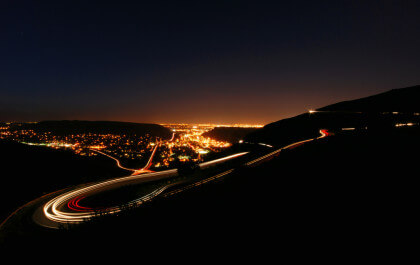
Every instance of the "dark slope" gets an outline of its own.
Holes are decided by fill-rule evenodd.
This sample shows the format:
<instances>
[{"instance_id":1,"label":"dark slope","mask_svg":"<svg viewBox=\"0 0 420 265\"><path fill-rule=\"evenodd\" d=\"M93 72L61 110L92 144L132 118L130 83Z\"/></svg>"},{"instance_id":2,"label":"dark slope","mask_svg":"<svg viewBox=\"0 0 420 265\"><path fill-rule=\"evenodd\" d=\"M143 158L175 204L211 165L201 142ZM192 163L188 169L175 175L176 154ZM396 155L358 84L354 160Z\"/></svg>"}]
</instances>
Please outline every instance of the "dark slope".
<instances>
[{"instance_id":1,"label":"dark slope","mask_svg":"<svg viewBox=\"0 0 420 265\"><path fill-rule=\"evenodd\" d=\"M90 121L68 120L61 121L43 121L36 123L14 123L11 128L12 130L27 129L31 129L40 132L51 132L54 134L62 135L78 133L104 133L127 134L132 134L143 135L147 134L154 136L165 138L170 138L172 134L169 129L157 124L149 124L125 122L105 121Z\"/></svg>"},{"instance_id":2,"label":"dark slope","mask_svg":"<svg viewBox=\"0 0 420 265\"><path fill-rule=\"evenodd\" d=\"M318 109L324 111L341 111L364 112L406 112L411 113L416 112L420 112L420 85L411 87L396 89L376 95L371 96L359 99L341 102Z\"/></svg>"},{"instance_id":3,"label":"dark slope","mask_svg":"<svg viewBox=\"0 0 420 265\"><path fill-rule=\"evenodd\" d=\"M43 193L49 193L72 185L76 185L102 179L129 174L129 173L117 167L114 161L102 156L94 157L83 157L75 154L71 151L65 150L57 150L45 147L29 146L15 142L0 140L0 180L2 184L0 187L0 223L13 211L24 204L43 195Z\"/></svg>"},{"instance_id":4,"label":"dark slope","mask_svg":"<svg viewBox=\"0 0 420 265\"><path fill-rule=\"evenodd\" d=\"M347 127L360 127L364 126L365 117L359 114L346 113L342 114L330 113L319 113L313 114L305 113L292 118L282 120L269 124L258 130L246 136L246 141L253 142L261 142L279 146L283 146L293 142L319 136L319 129L329 129Z\"/></svg>"},{"instance_id":5,"label":"dark slope","mask_svg":"<svg viewBox=\"0 0 420 265\"><path fill-rule=\"evenodd\" d=\"M412 115L416 112L420 112L420 86L392 90L381 94L356 100L339 103L319 109L322 112L306 113L290 118L271 123L248 135L245 140L253 142L262 142L277 145L283 145L291 142L317 136L320 129L326 129L335 130L348 127L357 128L362 128L369 127L369 129L378 130L392 127L395 123L416 122L420 122L420 116ZM405 112L402 114L394 115L392 112Z\"/></svg>"},{"instance_id":6,"label":"dark slope","mask_svg":"<svg viewBox=\"0 0 420 265\"><path fill-rule=\"evenodd\" d=\"M255 128L248 128L228 127L216 127L210 131L203 134L204 137L208 137L221 141L225 141L233 143L235 143L242 139L248 134L256 130Z\"/></svg>"},{"instance_id":7,"label":"dark slope","mask_svg":"<svg viewBox=\"0 0 420 265\"><path fill-rule=\"evenodd\" d=\"M330 253L334 247L341 249L353 246L366 247L371 251L373 241L385 242L394 237L397 232L404 234L408 223L414 216L415 178L416 157L410 154L420 149L419 130L411 128L390 131L386 134L365 133L346 135L339 135L315 141L282 153L278 157L258 166L240 170L221 181L215 182L189 190L167 199L158 199L125 216L107 219L95 224L78 227L70 232L59 232L55 234L45 235L44 239L60 243L79 244L86 238L90 239L86 244L101 244L101 242L116 242L129 245L132 238L142 238L136 241L136 247L156 250L156 246L171 246L171 248L193 248L204 249L215 244L222 249L234 246L251 252L260 251L274 257L279 246L299 246L303 244L311 249L324 248ZM38 240L24 237L15 239L21 242L29 242ZM180 239L187 243L173 245Z\"/></svg>"}]
</instances>

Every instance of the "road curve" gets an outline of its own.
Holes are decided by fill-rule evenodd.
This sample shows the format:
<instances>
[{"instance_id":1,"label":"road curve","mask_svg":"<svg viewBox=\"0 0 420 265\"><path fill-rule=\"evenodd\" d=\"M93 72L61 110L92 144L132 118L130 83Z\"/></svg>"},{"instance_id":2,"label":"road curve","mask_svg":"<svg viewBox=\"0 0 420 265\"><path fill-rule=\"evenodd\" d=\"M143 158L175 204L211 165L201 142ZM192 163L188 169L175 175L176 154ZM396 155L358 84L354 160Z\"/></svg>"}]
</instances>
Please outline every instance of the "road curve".
<instances>
[{"instance_id":1,"label":"road curve","mask_svg":"<svg viewBox=\"0 0 420 265\"><path fill-rule=\"evenodd\" d=\"M132 175L99 182L86 186L73 189L59 195L45 203L34 215L34 220L39 224L47 227L58 228L60 224L75 223L81 222L96 215L95 209L80 206L79 202L82 198L124 186L173 177L178 175L177 169L173 169L157 172L147 173L140 175ZM128 202L124 205L139 205L161 194L168 186L163 186L140 198ZM219 159L199 164L200 168L206 168L211 166L215 166L219 164L241 156L249 152L243 152ZM121 211L119 204L105 208L106 212L112 214Z\"/></svg>"},{"instance_id":2,"label":"road curve","mask_svg":"<svg viewBox=\"0 0 420 265\"><path fill-rule=\"evenodd\" d=\"M125 168L127 167L122 166L120 160L110 155L96 149L89 149L92 151L106 156L116 161L118 167L125 170L134 172L132 174L132 175L136 175L153 172L154 171L150 170L149 169L152 164L153 163L151 163L156 152L156 151L160 145L160 143L157 143L153 149L148 161L144 167L139 169ZM168 141L171 142L173 141L175 137L175 133L173 133L171 139Z\"/></svg>"},{"instance_id":3,"label":"road curve","mask_svg":"<svg viewBox=\"0 0 420 265\"><path fill-rule=\"evenodd\" d=\"M45 203L37 212L34 216L35 221L39 224L47 227L58 228L61 224L78 223L90 218L96 215L94 208L84 207L79 205L79 201L83 198L102 192L127 185L138 184L144 182L177 176L178 174L176 169L162 171L151 173L147 173L140 175L132 175L100 182L83 187L76 188L59 195ZM276 150L265 155L245 163L245 165L250 166L269 158L277 154L283 150L293 148L310 141L326 137L330 135L327 130L320 130L321 136L314 138L296 142ZM157 196L167 189L171 185L167 185L158 188L146 195L142 197L126 203L126 205L139 205ZM208 167L215 166L219 164L241 156L249 152L243 152L199 164L200 168L204 169ZM106 208L106 212L110 214L118 213L122 209L117 205ZM223 176L233 171L232 169L217 175Z\"/></svg>"},{"instance_id":4,"label":"road curve","mask_svg":"<svg viewBox=\"0 0 420 265\"><path fill-rule=\"evenodd\" d=\"M116 158L110 155L98 150L94 149L90 149L91 151L101 154L110 158L116 161L118 167L125 170L135 172L133 171L137 171L135 169L127 168L121 165L121 162Z\"/></svg>"}]
</instances>

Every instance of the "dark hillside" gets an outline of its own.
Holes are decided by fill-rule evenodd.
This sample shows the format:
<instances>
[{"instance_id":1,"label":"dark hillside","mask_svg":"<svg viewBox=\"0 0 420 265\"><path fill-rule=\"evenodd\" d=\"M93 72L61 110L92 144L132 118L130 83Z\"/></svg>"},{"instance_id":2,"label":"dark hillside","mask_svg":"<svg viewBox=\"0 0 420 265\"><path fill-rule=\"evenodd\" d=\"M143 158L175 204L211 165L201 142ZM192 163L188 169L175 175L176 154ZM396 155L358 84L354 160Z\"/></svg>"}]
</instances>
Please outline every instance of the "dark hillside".
<instances>
[{"instance_id":1,"label":"dark hillside","mask_svg":"<svg viewBox=\"0 0 420 265\"><path fill-rule=\"evenodd\" d=\"M396 89L377 95L356 100L339 103L322 108L320 112L306 113L290 118L271 123L258 130L249 134L246 138L247 141L268 143L278 145L284 145L291 142L318 136L318 130L323 129L338 130L349 127L356 128L368 128L374 130L380 130L393 127L397 123L416 123L420 122L420 105L420 85L408 88ZM395 115L391 112L403 112Z\"/></svg>"},{"instance_id":2,"label":"dark hillside","mask_svg":"<svg viewBox=\"0 0 420 265\"><path fill-rule=\"evenodd\" d=\"M115 166L115 161L102 156L94 157L82 157L75 154L71 151L50 149L45 147L29 146L14 142L0 140L0 179L3 184L0 187L0 201L8 203L2 203L0 211L0 222L16 209L29 201L37 198L46 193L52 192L72 185L76 185L101 179L124 175L128 173Z\"/></svg>"},{"instance_id":3,"label":"dark hillside","mask_svg":"<svg viewBox=\"0 0 420 265\"><path fill-rule=\"evenodd\" d=\"M417 157L413 156L420 148L419 129L408 128L389 131L381 134L375 133L343 134L315 141L285 152L270 161L252 168L240 169L223 180L195 188L166 199L158 199L124 217L105 219L101 222L76 228L69 232L49 235L55 240L78 243L87 237L97 244L106 241L124 242L128 238L147 238L147 240L139 241L136 246L148 247L158 245L162 239L170 245L173 239L181 238L187 242L194 242L194 246L199 248L216 240L219 247L235 246L254 249L256 242L266 242L261 246L270 245L274 239L277 245L285 245L289 246L304 243L312 248L320 247L327 242L329 247L340 241L339 249L355 245L369 247L372 240L385 242L399 233L407 233L405 225L413 219L416 188Z\"/></svg>"},{"instance_id":4,"label":"dark hillside","mask_svg":"<svg viewBox=\"0 0 420 265\"><path fill-rule=\"evenodd\" d=\"M420 113L420 85L411 87L396 89L383 93L359 99L341 102L318 109L324 111L341 111L364 112L399 112L416 113Z\"/></svg>"},{"instance_id":5,"label":"dark hillside","mask_svg":"<svg viewBox=\"0 0 420 265\"><path fill-rule=\"evenodd\" d=\"M232 143L235 143L242 139L248 134L255 131L257 129L253 128L249 128L227 127L216 127L210 131L203 134L204 137L209 137L220 141L224 141Z\"/></svg>"},{"instance_id":6,"label":"dark hillside","mask_svg":"<svg viewBox=\"0 0 420 265\"><path fill-rule=\"evenodd\" d=\"M278 121L267 125L260 129L246 136L246 140L250 142L261 142L281 146L297 141L312 138L319 137L319 129L336 129L344 127L353 127L362 128L366 126L366 117L360 114L344 113L336 114L338 113L316 113L314 114L306 113L295 117Z\"/></svg>"}]
</instances>

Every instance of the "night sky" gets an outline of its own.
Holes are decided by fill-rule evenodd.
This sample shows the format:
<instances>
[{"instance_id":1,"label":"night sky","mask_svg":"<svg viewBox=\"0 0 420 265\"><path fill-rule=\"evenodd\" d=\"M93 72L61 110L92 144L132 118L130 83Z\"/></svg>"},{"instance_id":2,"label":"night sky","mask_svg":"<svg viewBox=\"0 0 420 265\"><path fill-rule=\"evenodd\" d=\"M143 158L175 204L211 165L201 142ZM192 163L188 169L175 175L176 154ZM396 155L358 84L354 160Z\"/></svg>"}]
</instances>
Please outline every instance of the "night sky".
<instances>
[{"instance_id":1,"label":"night sky","mask_svg":"<svg viewBox=\"0 0 420 265\"><path fill-rule=\"evenodd\" d=\"M0 2L0 121L34 121L54 119L77 119L167 123L172 122L199 123L254 123L263 124L302 113L310 109L345 100L358 98L397 88L420 84L420 1L291 1L287 4L283 1L126 1L97 1L5 1Z\"/></svg>"}]
</instances>

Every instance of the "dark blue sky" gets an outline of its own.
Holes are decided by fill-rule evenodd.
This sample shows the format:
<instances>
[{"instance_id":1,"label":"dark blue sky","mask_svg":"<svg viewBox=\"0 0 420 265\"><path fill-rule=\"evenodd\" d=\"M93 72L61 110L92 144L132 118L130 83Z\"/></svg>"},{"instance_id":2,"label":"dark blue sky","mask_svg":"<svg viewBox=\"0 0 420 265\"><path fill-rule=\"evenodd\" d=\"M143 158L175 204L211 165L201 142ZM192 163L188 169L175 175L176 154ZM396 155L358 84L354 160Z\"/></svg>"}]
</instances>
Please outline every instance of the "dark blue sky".
<instances>
[{"instance_id":1,"label":"dark blue sky","mask_svg":"<svg viewBox=\"0 0 420 265\"><path fill-rule=\"evenodd\" d=\"M420 1L289 1L266 1L126 1L79 1L14 1L0 2L0 121L32 121L50 119L116 120L142 122L175 122L266 123L295 115L307 110L343 100L366 96L395 88L420 84Z\"/></svg>"}]
</instances>

